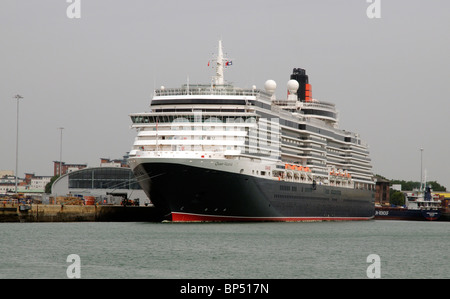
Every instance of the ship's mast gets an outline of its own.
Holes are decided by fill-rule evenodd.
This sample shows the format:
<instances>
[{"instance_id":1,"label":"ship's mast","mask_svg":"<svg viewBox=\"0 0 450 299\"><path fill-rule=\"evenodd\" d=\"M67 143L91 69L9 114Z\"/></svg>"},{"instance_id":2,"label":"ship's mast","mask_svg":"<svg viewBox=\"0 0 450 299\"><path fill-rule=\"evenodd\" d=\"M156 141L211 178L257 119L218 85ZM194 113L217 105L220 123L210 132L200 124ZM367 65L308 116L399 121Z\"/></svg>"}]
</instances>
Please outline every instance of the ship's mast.
<instances>
[{"instance_id":1,"label":"ship's mast","mask_svg":"<svg viewBox=\"0 0 450 299\"><path fill-rule=\"evenodd\" d=\"M219 39L218 54L216 61L216 71L215 84L218 85L223 85L224 83L224 61L222 45L222 41L220 40Z\"/></svg>"},{"instance_id":2,"label":"ship's mast","mask_svg":"<svg viewBox=\"0 0 450 299\"><path fill-rule=\"evenodd\" d=\"M216 86L221 86L225 85L224 74L224 69L232 65L232 61L228 58L224 57L222 44L222 40L219 40L218 51L217 57L215 59L211 60L216 63L215 68L216 68L216 72L215 76L213 76L212 84ZM209 67L209 63L208 61L208 65Z\"/></svg>"}]
</instances>

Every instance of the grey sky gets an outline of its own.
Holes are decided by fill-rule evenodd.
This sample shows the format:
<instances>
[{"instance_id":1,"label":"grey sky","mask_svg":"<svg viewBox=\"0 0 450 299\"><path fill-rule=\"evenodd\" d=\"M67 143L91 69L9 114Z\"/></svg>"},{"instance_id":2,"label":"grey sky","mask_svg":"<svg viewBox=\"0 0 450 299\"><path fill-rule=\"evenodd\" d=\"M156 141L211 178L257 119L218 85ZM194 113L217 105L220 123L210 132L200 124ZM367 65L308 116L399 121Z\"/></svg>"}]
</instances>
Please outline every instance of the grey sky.
<instances>
[{"instance_id":1,"label":"grey sky","mask_svg":"<svg viewBox=\"0 0 450 299\"><path fill-rule=\"evenodd\" d=\"M53 175L52 161L59 160L59 127L63 127L63 161L70 163L85 163L98 167L101 157L120 158L131 149L135 134L130 128L129 113L146 111L154 88L159 86L176 87L185 83L188 76L191 83L209 83L213 72L206 64L222 38L225 52L233 59L233 66L225 71L225 79L241 87L262 86L267 79L276 80L278 97L286 96L286 83L294 67L306 68L314 98L335 103L340 113L340 127L358 133L369 144L374 172L391 179L420 180L420 147L424 148L423 160L428 180L436 180L450 189L450 140L447 133L450 128L450 0L381 0L381 19L369 19L365 11L370 4L363 0L334 0L222 1L200 0L181 1L107 0L81 0L81 19L69 19L65 11L70 4L63 0L1 0L0 5L0 116L1 125L0 170L15 170L16 102L12 97L18 93L25 97L20 103L19 176L28 171L43 175Z\"/></svg>"}]
</instances>

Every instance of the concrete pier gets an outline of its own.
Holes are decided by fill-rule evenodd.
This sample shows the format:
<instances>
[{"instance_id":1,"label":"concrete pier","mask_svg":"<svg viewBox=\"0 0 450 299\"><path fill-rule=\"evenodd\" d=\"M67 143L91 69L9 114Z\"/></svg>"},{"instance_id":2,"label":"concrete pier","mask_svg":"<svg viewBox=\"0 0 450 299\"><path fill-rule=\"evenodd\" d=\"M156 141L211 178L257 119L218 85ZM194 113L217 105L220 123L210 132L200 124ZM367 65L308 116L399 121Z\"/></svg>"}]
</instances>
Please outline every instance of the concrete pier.
<instances>
[{"instance_id":1,"label":"concrete pier","mask_svg":"<svg viewBox=\"0 0 450 299\"><path fill-rule=\"evenodd\" d=\"M21 205L0 205L0 222L81 222L86 221L97 222L161 222L163 218L154 206L136 206L104 205L49 205L43 204Z\"/></svg>"}]
</instances>

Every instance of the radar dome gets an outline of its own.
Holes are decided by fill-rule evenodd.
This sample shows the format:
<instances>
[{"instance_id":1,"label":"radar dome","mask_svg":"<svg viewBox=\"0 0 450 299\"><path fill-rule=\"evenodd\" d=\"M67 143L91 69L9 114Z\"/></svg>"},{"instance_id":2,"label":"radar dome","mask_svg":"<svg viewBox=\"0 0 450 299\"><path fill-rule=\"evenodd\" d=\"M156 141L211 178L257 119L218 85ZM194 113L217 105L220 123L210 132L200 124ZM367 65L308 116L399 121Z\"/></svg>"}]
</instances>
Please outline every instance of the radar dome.
<instances>
[{"instance_id":1,"label":"radar dome","mask_svg":"<svg viewBox=\"0 0 450 299\"><path fill-rule=\"evenodd\" d=\"M293 94L297 93L298 87L299 89L299 85L298 81L292 79L287 82L287 86L288 90L291 94Z\"/></svg>"},{"instance_id":2,"label":"radar dome","mask_svg":"<svg viewBox=\"0 0 450 299\"><path fill-rule=\"evenodd\" d=\"M277 84L276 83L274 80L267 80L264 85L265 89L268 93L273 94L275 92Z\"/></svg>"}]
</instances>

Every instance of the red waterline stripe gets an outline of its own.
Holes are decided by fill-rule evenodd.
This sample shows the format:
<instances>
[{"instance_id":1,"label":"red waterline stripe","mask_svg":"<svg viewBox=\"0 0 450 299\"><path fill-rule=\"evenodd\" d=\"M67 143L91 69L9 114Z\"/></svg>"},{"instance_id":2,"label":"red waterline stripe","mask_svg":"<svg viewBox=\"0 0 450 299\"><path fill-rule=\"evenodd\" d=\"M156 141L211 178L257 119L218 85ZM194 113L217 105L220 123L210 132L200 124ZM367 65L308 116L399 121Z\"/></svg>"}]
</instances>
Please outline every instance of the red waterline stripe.
<instances>
[{"instance_id":1,"label":"red waterline stripe","mask_svg":"<svg viewBox=\"0 0 450 299\"><path fill-rule=\"evenodd\" d=\"M197 214L180 213L172 213L172 221L175 222L229 222L233 221L238 222L264 221L283 222L296 222L319 221L354 221L367 220L374 219L371 217L250 217L228 216L217 216Z\"/></svg>"}]
</instances>

